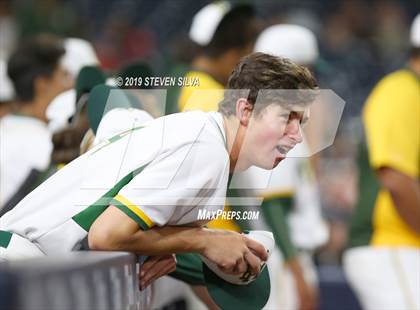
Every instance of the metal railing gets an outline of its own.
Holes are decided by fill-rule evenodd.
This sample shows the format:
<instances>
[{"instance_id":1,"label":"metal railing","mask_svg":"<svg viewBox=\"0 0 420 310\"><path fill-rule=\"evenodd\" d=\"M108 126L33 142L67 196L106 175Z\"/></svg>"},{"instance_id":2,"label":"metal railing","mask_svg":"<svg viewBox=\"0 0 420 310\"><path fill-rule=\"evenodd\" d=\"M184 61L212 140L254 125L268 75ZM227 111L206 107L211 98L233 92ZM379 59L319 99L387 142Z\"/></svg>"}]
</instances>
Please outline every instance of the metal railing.
<instances>
[{"instance_id":1,"label":"metal railing","mask_svg":"<svg viewBox=\"0 0 420 310\"><path fill-rule=\"evenodd\" d=\"M10 262L0 265L0 309L111 309L147 309L151 301L151 288L139 292L138 283L138 277L140 265L137 257L133 254L121 252L100 252L88 251L86 252L72 252L62 256L46 257Z\"/></svg>"}]
</instances>

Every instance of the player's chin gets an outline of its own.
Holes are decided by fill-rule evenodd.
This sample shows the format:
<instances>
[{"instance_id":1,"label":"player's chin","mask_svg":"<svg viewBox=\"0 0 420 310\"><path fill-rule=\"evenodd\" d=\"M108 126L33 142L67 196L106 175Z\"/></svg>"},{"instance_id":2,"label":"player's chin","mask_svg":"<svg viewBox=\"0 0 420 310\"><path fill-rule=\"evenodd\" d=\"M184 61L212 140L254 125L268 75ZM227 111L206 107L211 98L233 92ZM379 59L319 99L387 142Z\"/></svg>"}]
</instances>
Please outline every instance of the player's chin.
<instances>
[{"instance_id":1,"label":"player's chin","mask_svg":"<svg viewBox=\"0 0 420 310\"><path fill-rule=\"evenodd\" d=\"M262 163L258 166L263 169L269 170L273 169L278 166L279 163L283 160L284 160L284 157L276 157L275 159L269 162L267 161L263 163Z\"/></svg>"},{"instance_id":2,"label":"player's chin","mask_svg":"<svg viewBox=\"0 0 420 310\"><path fill-rule=\"evenodd\" d=\"M276 158L273 164L271 169L273 169L277 167L284 158Z\"/></svg>"}]
</instances>

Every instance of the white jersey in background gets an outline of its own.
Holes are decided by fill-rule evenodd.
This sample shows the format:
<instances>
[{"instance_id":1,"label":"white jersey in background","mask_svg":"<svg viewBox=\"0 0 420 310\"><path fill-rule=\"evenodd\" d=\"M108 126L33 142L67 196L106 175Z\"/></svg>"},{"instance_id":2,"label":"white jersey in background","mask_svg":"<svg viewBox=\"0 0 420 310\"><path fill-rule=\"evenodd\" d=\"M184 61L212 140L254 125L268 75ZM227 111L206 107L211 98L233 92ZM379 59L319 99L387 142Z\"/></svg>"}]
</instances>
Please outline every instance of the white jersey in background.
<instances>
[{"instance_id":1,"label":"white jersey in background","mask_svg":"<svg viewBox=\"0 0 420 310\"><path fill-rule=\"evenodd\" d=\"M11 114L0 118L0 210L16 193L23 184L33 169L41 172L48 168L52 150L51 134L46 124L38 119L27 116Z\"/></svg>"}]
</instances>

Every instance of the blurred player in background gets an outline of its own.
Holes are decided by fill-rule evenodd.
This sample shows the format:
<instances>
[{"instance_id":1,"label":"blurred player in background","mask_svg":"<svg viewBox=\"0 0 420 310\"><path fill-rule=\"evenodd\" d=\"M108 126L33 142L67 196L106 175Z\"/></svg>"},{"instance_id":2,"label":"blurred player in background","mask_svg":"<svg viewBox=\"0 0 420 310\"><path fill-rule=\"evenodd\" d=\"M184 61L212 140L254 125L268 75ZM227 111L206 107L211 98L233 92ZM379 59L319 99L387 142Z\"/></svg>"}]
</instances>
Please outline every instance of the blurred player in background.
<instances>
[{"instance_id":1,"label":"blurred player in background","mask_svg":"<svg viewBox=\"0 0 420 310\"><path fill-rule=\"evenodd\" d=\"M368 98L363 113L363 119L367 146L367 150L361 152L360 196L358 205L354 215L351 228L349 249L345 252L344 263L346 274L364 309L420 309L420 185L419 181L420 171L420 13L414 20L411 30L411 43L412 47L406 68L391 73L378 83Z\"/></svg>"},{"instance_id":2,"label":"blurred player in background","mask_svg":"<svg viewBox=\"0 0 420 310\"><path fill-rule=\"evenodd\" d=\"M94 49L91 43L86 40L78 38L65 38L63 41L65 52L61 62L64 69L68 71L72 79L76 82L82 69L87 66L96 66L100 68L101 65L97 57ZM69 119L76 113L76 104L77 90L72 88L54 99L49 105L46 112L49 122L48 126L53 133L55 133L69 126Z\"/></svg>"},{"instance_id":3,"label":"blurred player in background","mask_svg":"<svg viewBox=\"0 0 420 310\"><path fill-rule=\"evenodd\" d=\"M65 52L62 41L57 37L50 35L39 35L22 43L9 58L7 71L16 92L16 108L13 114L9 114L0 120L1 149L0 178L1 189L0 200L0 209L3 208L2 214L11 208L25 196L37 183L43 172L49 165L52 148L51 134L47 126L46 110L49 104L57 95L73 86L73 81L60 62Z\"/></svg>"},{"instance_id":4,"label":"blurred player in background","mask_svg":"<svg viewBox=\"0 0 420 310\"><path fill-rule=\"evenodd\" d=\"M193 92L198 89L222 90L226 84L229 76L234 67L242 57L252 52L253 45L259 32L259 28L254 9L248 5L240 5L232 7L230 3L226 1L220 1L208 5L201 9L194 17L190 28L189 35L190 39L199 46L197 54L193 59L191 63L191 70L185 74L186 78L199 78L199 87L192 86L183 87L178 100L178 107L180 112L186 109L198 109L204 111L216 111L218 108L218 104L223 97L223 91L220 92L219 96L207 96L198 101L194 101L187 105Z\"/></svg>"}]
</instances>

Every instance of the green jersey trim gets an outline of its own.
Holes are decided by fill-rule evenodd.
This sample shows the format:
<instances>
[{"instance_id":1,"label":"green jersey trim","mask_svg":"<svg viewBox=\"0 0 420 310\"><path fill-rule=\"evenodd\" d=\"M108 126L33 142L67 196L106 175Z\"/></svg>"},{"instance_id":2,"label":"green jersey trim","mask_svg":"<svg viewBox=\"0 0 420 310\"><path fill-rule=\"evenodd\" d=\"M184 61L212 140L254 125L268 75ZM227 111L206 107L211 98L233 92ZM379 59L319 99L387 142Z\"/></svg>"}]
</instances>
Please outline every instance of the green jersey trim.
<instances>
[{"instance_id":1,"label":"green jersey trim","mask_svg":"<svg viewBox=\"0 0 420 310\"><path fill-rule=\"evenodd\" d=\"M144 126L138 126L124 131L106 140L105 139L106 143L104 145L98 146L98 148L91 153L90 156L91 156L104 148L117 141L121 139L131 133L135 131L146 127Z\"/></svg>"},{"instance_id":2,"label":"green jersey trim","mask_svg":"<svg viewBox=\"0 0 420 310\"><path fill-rule=\"evenodd\" d=\"M87 232L91 229L90 228L93 223L108 207L112 202L114 198L123 187L127 184L148 165L145 165L131 172L123 178L112 188L96 201L85 209L80 212L72 217L73 220Z\"/></svg>"},{"instance_id":3,"label":"green jersey trim","mask_svg":"<svg viewBox=\"0 0 420 310\"><path fill-rule=\"evenodd\" d=\"M10 242L12 235L13 234L7 231L4 231L0 230L0 247L7 248Z\"/></svg>"}]
</instances>

